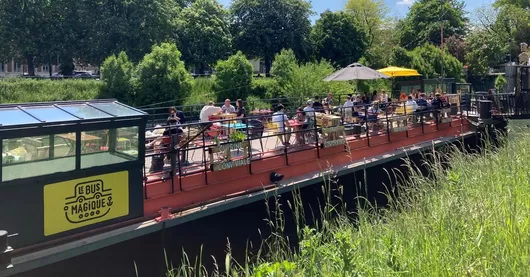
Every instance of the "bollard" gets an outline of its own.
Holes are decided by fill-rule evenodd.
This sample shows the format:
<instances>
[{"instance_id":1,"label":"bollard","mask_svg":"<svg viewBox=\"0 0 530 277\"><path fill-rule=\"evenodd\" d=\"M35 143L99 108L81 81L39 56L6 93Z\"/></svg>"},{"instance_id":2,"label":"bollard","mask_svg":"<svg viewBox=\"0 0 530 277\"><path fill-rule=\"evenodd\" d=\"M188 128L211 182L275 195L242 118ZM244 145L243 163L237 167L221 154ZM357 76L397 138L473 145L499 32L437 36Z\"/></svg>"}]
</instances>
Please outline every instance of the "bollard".
<instances>
[{"instance_id":1,"label":"bollard","mask_svg":"<svg viewBox=\"0 0 530 277\"><path fill-rule=\"evenodd\" d=\"M492 101L488 100L479 100L479 119L483 120L492 118L491 109L492 111Z\"/></svg>"},{"instance_id":2,"label":"bollard","mask_svg":"<svg viewBox=\"0 0 530 277\"><path fill-rule=\"evenodd\" d=\"M156 218L156 222L157 220L158 222L167 220L171 218L170 211L171 209L169 207L165 206L166 207L162 207L160 211L160 217Z\"/></svg>"},{"instance_id":3,"label":"bollard","mask_svg":"<svg viewBox=\"0 0 530 277\"><path fill-rule=\"evenodd\" d=\"M0 230L0 271L7 269L12 267L11 260L11 253L13 250L8 244L8 232L4 230Z\"/></svg>"}]
</instances>

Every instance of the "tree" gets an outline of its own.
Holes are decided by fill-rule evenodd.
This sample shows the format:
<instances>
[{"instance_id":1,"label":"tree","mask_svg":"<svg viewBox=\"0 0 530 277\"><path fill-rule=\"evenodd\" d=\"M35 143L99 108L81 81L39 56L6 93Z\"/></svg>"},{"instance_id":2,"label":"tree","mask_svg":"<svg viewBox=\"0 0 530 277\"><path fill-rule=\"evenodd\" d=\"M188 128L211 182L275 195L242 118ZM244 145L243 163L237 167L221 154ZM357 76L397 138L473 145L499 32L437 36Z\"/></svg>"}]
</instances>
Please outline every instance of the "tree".
<instances>
[{"instance_id":1,"label":"tree","mask_svg":"<svg viewBox=\"0 0 530 277\"><path fill-rule=\"evenodd\" d=\"M125 103L132 104L134 103L134 98L132 82L132 78L134 69L134 65L130 62L126 53L122 51L117 57L113 55L107 58L103 63L101 69L101 74L102 80L106 83L102 90L102 97L107 98L115 98Z\"/></svg>"},{"instance_id":2,"label":"tree","mask_svg":"<svg viewBox=\"0 0 530 277\"><path fill-rule=\"evenodd\" d=\"M465 61L466 47L464 40L458 38L454 36L451 36L444 41L444 48L446 48L451 55L457 58L460 62L464 62Z\"/></svg>"},{"instance_id":3,"label":"tree","mask_svg":"<svg viewBox=\"0 0 530 277\"><path fill-rule=\"evenodd\" d=\"M345 11L353 16L357 22L358 22L362 25L367 37L368 46L372 46L373 43L380 39L380 31L384 23L386 15L388 14L388 8L383 0L348 0L345 6Z\"/></svg>"},{"instance_id":4,"label":"tree","mask_svg":"<svg viewBox=\"0 0 530 277\"><path fill-rule=\"evenodd\" d=\"M362 28L351 15L343 12L335 12L327 11L321 14L321 18L317 21L311 32L311 39L314 44L316 52L318 58L323 58L332 62L337 65L343 67L358 61L367 49L367 40L366 35Z\"/></svg>"},{"instance_id":5,"label":"tree","mask_svg":"<svg viewBox=\"0 0 530 277\"><path fill-rule=\"evenodd\" d=\"M70 0L43 1L31 0L22 1L16 0L4 0L0 2L0 18L2 18L0 25L0 35L2 38L2 43L0 43L0 58L5 59L17 58L26 60L28 67L28 75L34 76L35 57L44 62L51 63L52 57L69 55L75 49L76 41L74 40L76 27L75 24L71 26L71 19L77 8L77 3ZM70 8L65 9L65 5Z\"/></svg>"},{"instance_id":6,"label":"tree","mask_svg":"<svg viewBox=\"0 0 530 277\"><path fill-rule=\"evenodd\" d=\"M502 63L509 51L510 45L508 41L504 39L502 34L486 30L476 30L466 38L466 45L467 47L465 59L469 71L472 75L481 76L485 76L489 71L489 69L497 66Z\"/></svg>"},{"instance_id":7,"label":"tree","mask_svg":"<svg viewBox=\"0 0 530 277\"><path fill-rule=\"evenodd\" d=\"M184 64L181 60L181 54L175 44L163 43L162 44L153 46L151 53L147 54L139 64L137 69L138 79L136 105L140 106L155 103L166 102L173 99L176 103L182 103L182 100L188 96L191 90L191 76L185 68Z\"/></svg>"},{"instance_id":8,"label":"tree","mask_svg":"<svg viewBox=\"0 0 530 277\"><path fill-rule=\"evenodd\" d=\"M200 74L204 73L206 66L213 66L218 60L223 59L230 55L232 39L230 33L227 12L220 6L216 0L198 0L190 6L185 8L180 12L178 21L179 31L179 45L183 55L183 59L189 67L191 65L196 65Z\"/></svg>"},{"instance_id":9,"label":"tree","mask_svg":"<svg viewBox=\"0 0 530 277\"><path fill-rule=\"evenodd\" d=\"M393 52L393 63L397 66L416 69L425 78L430 78L437 77L442 75L442 60L441 49L431 44L426 44L409 51L400 47L395 48ZM445 49L443 56L443 77L456 78L458 82L463 76L463 65Z\"/></svg>"},{"instance_id":10,"label":"tree","mask_svg":"<svg viewBox=\"0 0 530 277\"><path fill-rule=\"evenodd\" d=\"M443 26L444 39L454 35L457 38L462 38L466 33L466 28L468 20L465 13L464 7L464 3L457 0L419 0L414 3L406 17L400 22L398 27L401 46L407 49L413 49L426 43L437 45L441 45L441 29Z\"/></svg>"},{"instance_id":11,"label":"tree","mask_svg":"<svg viewBox=\"0 0 530 277\"><path fill-rule=\"evenodd\" d=\"M218 102L228 98L237 99L244 99L247 97L252 85L252 78L253 70L252 65L241 51L238 51L237 53L231 56L227 60L219 61L216 66L215 83L216 94Z\"/></svg>"},{"instance_id":12,"label":"tree","mask_svg":"<svg viewBox=\"0 0 530 277\"><path fill-rule=\"evenodd\" d=\"M79 58L88 63L99 64L108 56L125 50L132 61L140 61L144 55L150 51L152 46L164 42L174 42L176 35L176 20L179 7L174 0L153 0L149 1L139 0L109 0L107 1L79 1L83 4L79 11L79 20L78 24L82 26L84 31L79 35L79 39L83 42L77 52Z\"/></svg>"},{"instance_id":13,"label":"tree","mask_svg":"<svg viewBox=\"0 0 530 277\"><path fill-rule=\"evenodd\" d=\"M307 58L308 50L308 37L310 30L310 24L309 17L311 14L311 8L309 3L303 0L236 0L231 4L232 23L232 31L235 47L251 58L263 58L267 73L269 73L273 57L277 53L284 49L292 49L299 59L303 59Z\"/></svg>"},{"instance_id":14,"label":"tree","mask_svg":"<svg viewBox=\"0 0 530 277\"><path fill-rule=\"evenodd\" d=\"M284 94L288 90L288 86L291 81L293 77L294 72L297 67L297 60L294 53L291 49L283 49L281 52L275 55L274 60L272 64L271 73L276 81L281 93Z\"/></svg>"}]
</instances>

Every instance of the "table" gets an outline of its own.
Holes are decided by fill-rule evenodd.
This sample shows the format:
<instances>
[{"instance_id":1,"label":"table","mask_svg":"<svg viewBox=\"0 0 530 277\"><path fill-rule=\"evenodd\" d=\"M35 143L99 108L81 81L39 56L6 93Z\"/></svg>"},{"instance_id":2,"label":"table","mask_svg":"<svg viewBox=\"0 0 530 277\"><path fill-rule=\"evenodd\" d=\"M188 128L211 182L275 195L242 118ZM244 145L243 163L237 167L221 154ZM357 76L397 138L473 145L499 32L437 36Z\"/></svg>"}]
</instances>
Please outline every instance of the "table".
<instances>
[{"instance_id":1,"label":"table","mask_svg":"<svg viewBox=\"0 0 530 277\"><path fill-rule=\"evenodd\" d=\"M241 123L231 123L227 124L221 124L220 126L228 130L227 137L230 134L231 130L237 131L239 130L243 130L247 128L254 128L252 127L254 126Z\"/></svg>"},{"instance_id":2,"label":"table","mask_svg":"<svg viewBox=\"0 0 530 277\"><path fill-rule=\"evenodd\" d=\"M76 134L74 133L71 133L67 134L61 134L57 135L57 137L63 138L68 146L70 147L70 153L68 154L75 154ZM82 152L89 152L90 148L91 147L86 147L85 142L88 142L101 140L101 138L96 136L87 134L85 133L81 133L81 142Z\"/></svg>"},{"instance_id":3,"label":"table","mask_svg":"<svg viewBox=\"0 0 530 277\"><path fill-rule=\"evenodd\" d=\"M209 116L208 119L210 121L223 120L227 120L234 119L234 121L237 116L237 114L233 113L223 113L219 114L214 114Z\"/></svg>"}]
</instances>

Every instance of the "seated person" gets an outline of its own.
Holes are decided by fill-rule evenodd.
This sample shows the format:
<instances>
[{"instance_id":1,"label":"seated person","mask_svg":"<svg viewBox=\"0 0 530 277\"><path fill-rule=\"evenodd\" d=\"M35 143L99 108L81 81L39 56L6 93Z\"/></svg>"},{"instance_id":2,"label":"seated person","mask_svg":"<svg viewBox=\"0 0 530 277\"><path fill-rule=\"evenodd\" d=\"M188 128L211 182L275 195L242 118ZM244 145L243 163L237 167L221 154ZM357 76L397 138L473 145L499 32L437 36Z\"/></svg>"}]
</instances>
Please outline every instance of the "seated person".
<instances>
[{"instance_id":1,"label":"seated person","mask_svg":"<svg viewBox=\"0 0 530 277\"><path fill-rule=\"evenodd\" d=\"M220 107L216 107L213 101L210 101L208 104L203 107L200 113L200 122L208 122L211 115L222 112L222 110Z\"/></svg>"},{"instance_id":2,"label":"seated person","mask_svg":"<svg viewBox=\"0 0 530 277\"><path fill-rule=\"evenodd\" d=\"M246 120L244 118L247 116L245 107L244 106L242 99L238 99L236 102L237 109L236 110L236 114L237 112L236 118L242 119L241 122L241 123L246 124Z\"/></svg>"},{"instance_id":3,"label":"seated person","mask_svg":"<svg viewBox=\"0 0 530 277\"><path fill-rule=\"evenodd\" d=\"M285 127L290 125L289 124L289 123L287 115L285 115L284 111L285 109L283 105L279 104L276 109L277 111L273 114L272 118L272 122L278 125L278 131L281 135L280 136L280 140L284 146L289 146L290 132L287 132Z\"/></svg>"},{"instance_id":4,"label":"seated person","mask_svg":"<svg viewBox=\"0 0 530 277\"><path fill-rule=\"evenodd\" d=\"M418 106L417 102L413 99L412 95L409 95L408 98L407 102L405 104L406 109L412 109L410 110L414 111L418 110Z\"/></svg>"},{"instance_id":5,"label":"seated person","mask_svg":"<svg viewBox=\"0 0 530 277\"><path fill-rule=\"evenodd\" d=\"M222 108L222 112L225 113L234 113L236 112L235 107L230 104L230 99L226 99L224 103L226 103L220 108Z\"/></svg>"}]
</instances>

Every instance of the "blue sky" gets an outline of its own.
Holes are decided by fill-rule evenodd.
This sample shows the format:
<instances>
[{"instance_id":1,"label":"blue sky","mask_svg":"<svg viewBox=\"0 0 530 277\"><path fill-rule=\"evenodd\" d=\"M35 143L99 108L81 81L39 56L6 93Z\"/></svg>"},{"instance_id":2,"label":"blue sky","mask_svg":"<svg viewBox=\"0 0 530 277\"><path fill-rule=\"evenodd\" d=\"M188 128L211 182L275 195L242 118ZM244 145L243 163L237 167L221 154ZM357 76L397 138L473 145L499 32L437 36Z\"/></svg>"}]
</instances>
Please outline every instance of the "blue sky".
<instances>
[{"instance_id":1,"label":"blue sky","mask_svg":"<svg viewBox=\"0 0 530 277\"><path fill-rule=\"evenodd\" d=\"M340 10L343 8L347 0L311 0L313 9L317 14L312 19L313 21L319 17L319 14L323 12L328 9L333 11ZM386 3L390 10L390 16L404 17L408 11L414 0L385 0ZM466 6L466 10L469 12L473 12L477 8L492 2L492 0L465 0ZM231 0L219 0L222 5L227 6L230 4Z\"/></svg>"}]
</instances>

